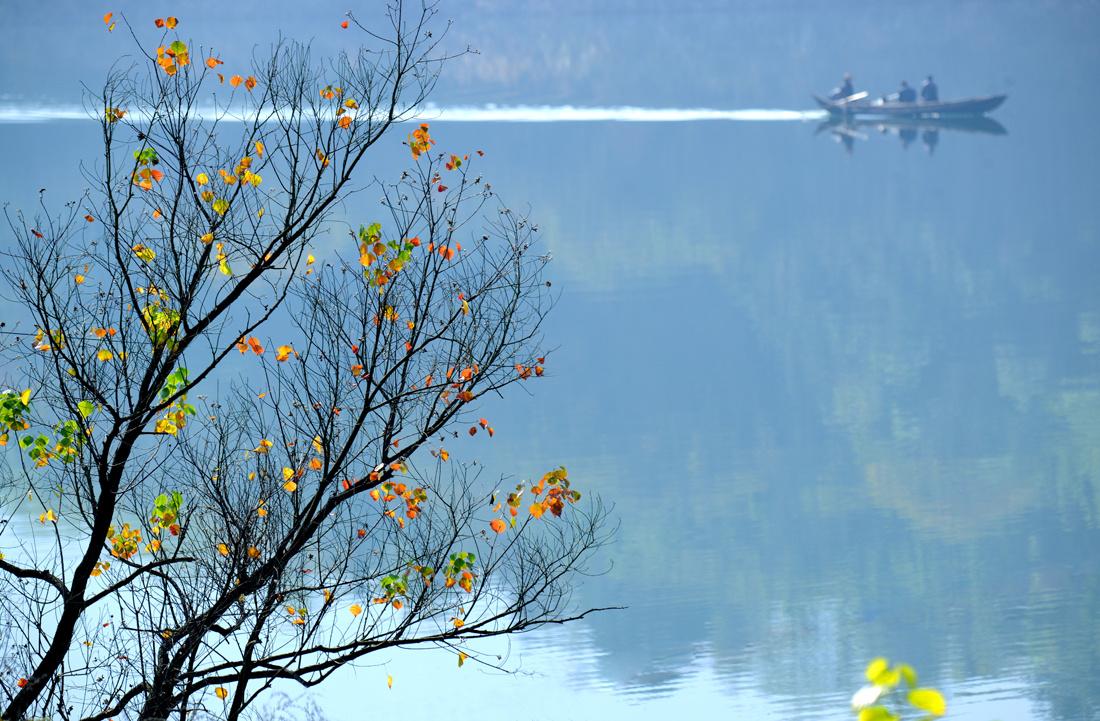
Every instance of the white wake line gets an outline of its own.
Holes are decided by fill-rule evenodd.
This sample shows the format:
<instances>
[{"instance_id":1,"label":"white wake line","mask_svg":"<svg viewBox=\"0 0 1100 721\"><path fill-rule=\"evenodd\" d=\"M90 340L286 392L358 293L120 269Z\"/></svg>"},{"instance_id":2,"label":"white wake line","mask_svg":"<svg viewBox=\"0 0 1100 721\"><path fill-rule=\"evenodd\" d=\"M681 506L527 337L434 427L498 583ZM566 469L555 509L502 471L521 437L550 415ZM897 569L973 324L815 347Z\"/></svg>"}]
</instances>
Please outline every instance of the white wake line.
<instances>
[{"instance_id":1,"label":"white wake line","mask_svg":"<svg viewBox=\"0 0 1100 721\"><path fill-rule=\"evenodd\" d=\"M505 106L488 105L446 107L424 106L416 115L415 120L438 122L471 122L539 123L574 122L632 122L655 123L712 121L767 122L784 122L818 120L826 116L825 111L805 111L774 109L748 109L726 110L706 108L648 108L627 106L613 107L553 106ZM57 121L90 120L95 119L81 106L58 106L0 105L0 123L14 123L29 124ZM244 118L222 115L220 122L238 122ZM216 112L212 109L197 112L199 117L213 117Z\"/></svg>"}]
</instances>

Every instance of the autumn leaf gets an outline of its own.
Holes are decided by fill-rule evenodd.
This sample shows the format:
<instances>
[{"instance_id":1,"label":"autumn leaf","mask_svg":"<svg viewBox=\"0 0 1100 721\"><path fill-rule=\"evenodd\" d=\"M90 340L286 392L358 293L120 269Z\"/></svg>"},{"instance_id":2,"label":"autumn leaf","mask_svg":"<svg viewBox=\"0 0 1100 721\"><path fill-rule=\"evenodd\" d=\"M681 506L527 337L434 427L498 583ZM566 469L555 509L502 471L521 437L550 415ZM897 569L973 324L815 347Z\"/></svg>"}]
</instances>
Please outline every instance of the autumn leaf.
<instances>
[{"instance_id":1,"label":"autumn leaf","mask_svg":"<svg viewBox=\"0 0 1100 721\"><path fill-rule=\"evenodd\" d=\"M490 527L495 533L500 534L504 533L506 529L506 523L501 519L497 518L490 521Z\"/></svg>"},{"instance_id":2,"label":"autumn leaf","mask_svg":"<svg viewBox=\"0 0 1100 721\"><path fill-rule=\"evenodd\" d=\"M219 543L216 548L220 555L225 556L229 556L229 549L225 543Z\"/></svg>"},{"instance_id":3,"label":"autumn leaf","mask_svg":"<svg viewBox=\"0 0 1100 721\"><path fill-rule=\"evenodd\" d=\"M222 687L216 687L214 691L217 698L221 700L225 700L228 696L228 692L226 688Z\"/></svg>"},{"instance_id":4,"label":"autumn leaf","mask_svg":"<svg viewBox=\"0 0 1100 721\"><path fill-rule=\"evenodd\" d=\"M465 661L469 656L465 653L460 651L458 654L458 662L457 664L460 669L464 665ZM458 619L455 620L458 621Z\"/></svg>"},{"instance_id":5,"label":"autumn leaf","mask_svg":"<svg viewBox=\"0 0 1100 721\"><path fill-rule=\"evenodd\" d=\"M256 79L251 75L246 78L244 82L246 89L250 92L256 87L257 83Z\"/></svg>"},{"instance_id":6,"label":"autumn leaf","mask_svg":"<svg viewBox=\"0 0 1100 721\"><path fill-rule=\"evenodd\" d=\"M910 704L934 716L941 716L945 714L947 708L945 699L939 691L929 688L919 688L909 691L907 698Z\"/></svg>"},{"instance_id":7,"label":"autumn leaf","mask_svg":"<svg viewBox=\"0 0 1100 721\"><path fill-rule=\"evenodd\" d=\"M147 263L151 262L155 259L156 255L154 251L141 243L132 246L132 251L137 258Z\"/></svg>"},{"instance_id":8,"label":"autumn leaf","mask_svg":"<svg viewBox=\"0 0 1100 721\"><path fill-rule=\"evenodd\" d=\"M294 353L294 348L290 345L282 345L277 348L275 359L280 362L287 361L291 353Z\"/></svg>"},{"instance_id":9,"label":"autumn leaf","mask_svg":"<svg viewBox=\"0 0 1100 721\"><path fill-rule=\"evenodd\" d=\"M345 115L339 119L338 124L341 129L347 129L352 123L352 118Z\"/></svg>"},{"instance_id":10,"label":"autumn leaf","mask_svg":"<svg viewBox=\"0 0 1100 721\"><path fill-rule=\"evenodd\" d=\"M265 144L261 141L257 140L254 144L255 149L257 156L262 158L264 154L265 150Z\"/></svg>"},{"instance_id":11,"label":"autumn leaf","mask_svg":"<svg viewBox=\"0 0 1100 721\"><path fill-rule=\"evenodd\" d=\"M215 68L220 65L225 63L221 60L212 56L207 58L205 62L207 66L211 69Z\"/></svg>"},{"instance_id":12,"label":"autumn leaf","mask_svg":"<svg viewBox=\"0 0 1100 721\"><path fill-rule=\"evenodd\" d=\"M393 683L393 679L392 675L387 675L387 687L391 689L392 689Z\"/></svg>"},{"instance_id":13,"label":"autumn leaf","mask_svg":"<svg viewBox=\"0 0 1100 721\"><path fill-rule=\"evenodd\" d=\"M241 75L232 75L229 81L231 86L235 88L239 86L244 80Z\"/></svg>"},{"instance_id":14,"label":"autumn leaf","mask_svg":"<svg viewBox=\"0 0 1100 721\"><path fill-rule=\"evenodd\" d=\"M344 29L348 29L349 25L349 21L345 20L340 23L340 27Z\"/></svg>"},{"instance_id":15,"label":"autumn leaf","mask_svg":"<svg viewBox=\"0 0 1100 721\"><path fill-rule=\"evenodd\" d=\"M253 336L248 338L247 342L254 354L258 355L262 355L264 352L264 348L260 342L256 337Z\"/></svg>"},{"instance_id":16,"label":"autumn leaf","mask_svg":"<svg viewBox=\"0 0 1100 721\"><path fill-rule=\"evenodd\" d=\"M349 607L350 612L355 618L362 613L362 607L358 604L354 604Z\"/></svg>"},{"instance_id":17,"label":"autumn leaf","mask_svg":"<svg viewBox=\"0 0 1100 721\"><path fill-rule=\"evenodd\" d=\"M85 214L84 218L87 222L91 223L95 221L95 217L90 214Z\"/></svg>"}]
</instances>

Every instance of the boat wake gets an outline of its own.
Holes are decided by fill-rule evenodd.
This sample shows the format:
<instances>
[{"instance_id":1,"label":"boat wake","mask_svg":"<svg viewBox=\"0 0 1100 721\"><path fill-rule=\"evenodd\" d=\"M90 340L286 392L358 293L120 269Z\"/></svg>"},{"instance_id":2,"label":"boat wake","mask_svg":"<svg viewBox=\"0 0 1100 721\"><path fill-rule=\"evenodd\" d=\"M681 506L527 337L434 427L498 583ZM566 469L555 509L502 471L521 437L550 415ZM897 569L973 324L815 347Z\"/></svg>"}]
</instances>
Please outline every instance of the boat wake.
<instances>
[{"instance_id":1,"label":"boat wake","mask_svg":"<svg viewBox=\"0 0 1100 721\"><path fill-rule=\"evenodd\" d=\"M709 108L650 108L630 106L539 106L529 105L501 106L491 104L482 106L465 106L443 107L429 105L419 109L414 119L418 121L441 122L492 123L630 122L651 123L677 123L706 121L771 122L814 121L826 117L828 113L818 110L753 109L726 110ZM30 124L60 121L83 121L97 119L96 115L83 107L75 105L34 105L20 104L0 104L0 123L17 123ZM218 116L220 122L242 122L251 118L243 115L211 109L198 111L198 116L211 118Z\"/></svg>"}]
</instances>

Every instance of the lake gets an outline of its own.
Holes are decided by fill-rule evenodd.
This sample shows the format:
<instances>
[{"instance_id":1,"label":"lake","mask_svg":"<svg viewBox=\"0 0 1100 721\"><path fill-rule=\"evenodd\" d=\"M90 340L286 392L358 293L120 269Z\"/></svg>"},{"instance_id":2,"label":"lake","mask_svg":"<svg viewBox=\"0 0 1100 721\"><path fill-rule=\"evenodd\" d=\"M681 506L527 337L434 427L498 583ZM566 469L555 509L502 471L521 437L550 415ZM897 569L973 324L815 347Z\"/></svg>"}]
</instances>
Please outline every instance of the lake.
<instances>
[{"instance_id":1,"label":"lake","mask_svg":"<svg viewBox=\"0 0 1100 721\"><path fill-rule=\"evenodd\" d=\"M845 719L867 661L878 655L909 662L948 697L950 719L1100 719L1100 304L1100 134L1093 128L1100 104L1091 81L1100 64L1100 6L1092 2L811 3L799 2L560 3L477 2L443 10L456 20L448 43L481 51L454 61L439 84L432 132L446 148L485 148L484 174L510 203L533 210L561 298L545 329L553 351L546 382L491 408L498 437L481 458L489 472L525 478L564 463L578 487L614 503L621 528L594 575L575 590L577 605L626 607L492 646L507 673L485 666L455 667L453 653L397 653L344 673L313 698L333 720L400 713L407 719L473 712L479 719L662 719L666 718ZM80 81L95 84L124 43L104 33L98 14L73 1L48 8L25 4L0 7L1 200L26 207L44 186L55 203L80 193L77 163L96 155L96 126L88 121L59 119L80 102ZM828 91L846 70L878 95L934 72L945 97L1007 92L1009 101L992 116L1002 128L828 128L809 95ZM203 2L175 9L192 32L222 47L267 42L280 30L294 37L329 38L345 6ZM395 133L371 173L394 174L406 159ZM168 4L122 3L133 18L168 13ZM599 109L597 120L576 120L577 108ZM520 123L505 110L525 106Z\"/></svg>"}]
</instances>

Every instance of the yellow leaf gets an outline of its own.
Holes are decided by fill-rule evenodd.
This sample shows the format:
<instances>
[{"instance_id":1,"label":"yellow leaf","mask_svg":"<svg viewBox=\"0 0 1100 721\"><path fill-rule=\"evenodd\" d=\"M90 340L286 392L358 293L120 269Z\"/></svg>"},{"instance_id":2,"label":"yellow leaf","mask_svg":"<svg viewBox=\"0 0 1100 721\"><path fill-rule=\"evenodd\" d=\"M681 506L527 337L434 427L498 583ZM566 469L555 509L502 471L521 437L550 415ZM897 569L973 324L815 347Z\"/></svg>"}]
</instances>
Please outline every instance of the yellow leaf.
<instances>
[{"instance_id":1,"label":"yellow leaf","mask_svg":"<svg viewBox=\"0 0 1100 721\"><path fill-rule=\"evenodd\" d=\"M81 274L76 274L74 277L75 283L79 285L84 283L85 281L85 276Z\"/></svg>"},{"instance_id":2,"label":"yellow leaf","mask_svg":"<svg viewBox=\"0 0 1100 721\"><path fill-rule=\"evenodd\" d=\"M261 553L258 548L254 547L255 546L250 546L247 551L247 555L252 559L256 559L260 557Z\"/></svg>"},{"instance_id":3,"label":"yellow leaf","mask_svg":"<svg viewBox=\"0 0 1100 721\"><path fill-rule=\"evenodd\" d=\"M272 441L268 439L261 439L258 445L254 450L255 453L260 454L266 454L273 445Z\"/></svg>"},{"instance_id":4,"label":"yellow leaf","mask_svg":"<svg viewBox=\"0 0 1100 721\"><path fill-rule=\"evenodd\" d=\"M876 679L884 672L887 671L889 664L886 658L879 657L872 660L868 665L865 671L866 678L873 683L876 683Z\"/></svg>"},{"instance_id":5,"label":"yellow leaf","mask_svg":"<svg viewBox=\"0 0 1100 721\"><path fill-rule=\"evenodd\" d=\"M935 716L943 716L946 712L946 701L940 692L934 689L928 688L919 688L911 690L908 694L908 701L915 707Z\"/></svg>"},{"instance_id":6,"label":"yellow leaf","mask_svg":"<svg viewBox=\"0 0 1100 721\"><path fill-rule=\"evenodd\" d=\"M292 352L294 352L292 345L282 345L277 348L276 356L276 360L281 362L287 360Z\"/></svg>"},{"instance_id":7,"label":"yellow leaf","mask_svg":"<svg viewBox=\"0 0 1100 721\"><path fill-rule=\"evenodd\" d=\"M132 250L137 258L145 262L151 262L155 259L156 255L154 251L141 243L132 246Z\"/></svg>"},{"instance_id":8,"label":"yellow leaf","mask_svg":"<svg viewBox=\"0 0 1100 721\"><path fill-rule=\"evenodd\" d=\"M858 721L898 721L898 716L889 711L885 706L872 706L860 710L858 717Z\"/></svg>"},{"instance_id":9,"label":"yellow leaf","mask_svg":"<svg viewBox=\"0 0 1100 721\"><path fill-rule=\"evenodd\" d=\"M226 544L222 543L218 543L217 548L218 552L223 556L229 556L229 550Z\"/></svg>"},{"instance_id":10,"label":"yellow leaf","mask_svg":"<svg viewBox=\"0 0 1100 721\"><path fill-rule=\"evenodd\" d=\"M31 397L32 389L25 389L20 395L20 400L24 406L28 405Z\"/></svg>"},{"instance_id":11,"label":"yellow leaf","mask_svg":"<svg viewBox=\"0 0 1100 721\"><path fill-rule=\"evenodd\" d=\"M358 604L354 604L349 607L350 612L355 618L362 613L362 607Z\"/></svg>"},{"instance_id":12,"label":"yellow leaf","mask_svg":"<svg viewBox=\"0 0 1100 721\"><path fill-rule=\"evenodd\" d=\"M99 361L103 362L107 362L113 358L113 354L110 350L102 349L97 352L96 356Z\"/></svg>"},{"instance_id":13,"label":"yellow leaf","mask_svg":"<svg viewBox=\"0 0 1100 721\"><path fill-rule=\"evenodd\" d=\"M202 235L200 239L203 244L210 244L214 239L214 235L211 231Z\"/></svg>"},{"instance_id":14,"label":"yellow leaf","mask_svg":"<svg viewBox=\"0 0 1100 721\"><path fill-rule=\"evenodd\" d=\"M288 467L282 467L282 473L284 480L289 480L293 478L295 474L294 470Z\"/></svg>"},{"instance_id":15,"label":"yellow leaf","mask_svg":"<svg viewBox=\"0 0 1100 721\"><path fill-rule=\"evenodd\" d=\"M254 143L257 156L262 158L264 154L265 148L264 143L258 140Z\"/></svg>"},{"instance_id":16,"label":"yellow leaf","mask_svg":"<svg viewBox=\"0 0 1100 721\"><path fill-rule=\"evenodd\" d=\"M458 667L462 667L465 661L468 657L468 655L460 651L458 654Z\"/></svg>"},{"instance_id":17,"label":"yellow leaf","mask_svg":"<svg viewBox=\"0 0 1100 721\"><path fill-rule=\"evenodd\" d=\"M283 484L283 488L286 492L290 493L294 493L297 488L297 483L291 480Z\"/></svg>"},{"instance_id":18,"label":"yellow leaf","mask_svg":"<svg viewBox=\"0 0 1100 721\"><path fill-rule=\"evenodd\" d=\"M206 185L209 181L208 175L204 172L200 172L195 179L196 183L201 186Z\"/></svg>"},{"instance_id":19,"label":"yellow leaf","mask_svg":"<svg viewBox=\"0 0 1100 721\"><path fill-rule=\"evenodd\" d=\"M214 691L217 698L221 700L225 700L228 696L228 692L226 688L222 687L216 687Z\"/></svg>"},{"instance_id":20,"label":"yellow leaf","mask_svg":"<svg viewBox=\"0 0 1100 721\"><path fill-rule=\"evenodd\" d=\"M387 687L391 689L393 684L393 679L392 675L387 675Z\"/></svg>"}]
</instances>

